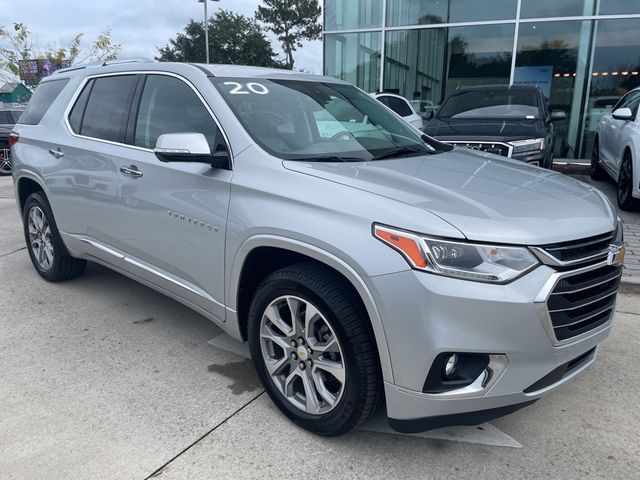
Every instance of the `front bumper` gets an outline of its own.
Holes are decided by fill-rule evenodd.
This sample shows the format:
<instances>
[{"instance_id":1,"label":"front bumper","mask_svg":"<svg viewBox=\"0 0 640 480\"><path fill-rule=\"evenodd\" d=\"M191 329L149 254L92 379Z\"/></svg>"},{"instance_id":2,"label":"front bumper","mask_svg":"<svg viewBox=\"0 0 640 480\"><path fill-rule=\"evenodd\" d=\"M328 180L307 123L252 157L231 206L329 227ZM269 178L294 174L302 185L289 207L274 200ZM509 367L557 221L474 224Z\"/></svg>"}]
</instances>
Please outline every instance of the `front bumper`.
<instances>
[{"instance_id":1,"label":"front bumper","mask_svg":"<svg viewBox=\"0 0 640 480\"><path fill-rule=\"evenodd\" d=\"M543 265L508 285L495 285L456 279L415 271L407 271L369 278L382 319L391 359L394 383L384 382L388 415L394 428L406 431L423 430L444 425L477 423L533 401L552 391L584 370L594 361L598 345L607 337L612 319L587 333L563 342L557 342L548 324L549 318L540 302L540 297L555 272L552 268ZM436 356L444 352L486 353L504 359L504 363L481 388L435 394L423 393L425 379ZM542 378L580 357L580 362L564 375L552 378L540 388L535 387Z\"/></svg>"}]
</instances>

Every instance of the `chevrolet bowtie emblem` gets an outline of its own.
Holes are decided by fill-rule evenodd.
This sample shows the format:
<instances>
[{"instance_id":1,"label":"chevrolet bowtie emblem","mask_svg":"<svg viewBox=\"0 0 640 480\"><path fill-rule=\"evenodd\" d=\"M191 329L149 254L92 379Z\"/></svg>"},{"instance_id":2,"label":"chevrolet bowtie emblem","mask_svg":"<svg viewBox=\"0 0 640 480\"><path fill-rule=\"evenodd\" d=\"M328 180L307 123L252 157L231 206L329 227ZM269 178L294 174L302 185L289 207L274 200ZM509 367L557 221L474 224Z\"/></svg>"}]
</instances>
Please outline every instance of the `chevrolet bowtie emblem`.
<instances>
[{"instance_id":1,"label":"chevrolet bowtie emblem","mask_svg":"<svg viewBox=\"0 0 640 480\"><path fill-rule=\"evenodd\" d=\"M614 266L622 266L624 262L625 253L625 249L624 245L610 245L608 254L607 259L607 264Z\"/></svg>"}]
</instances>

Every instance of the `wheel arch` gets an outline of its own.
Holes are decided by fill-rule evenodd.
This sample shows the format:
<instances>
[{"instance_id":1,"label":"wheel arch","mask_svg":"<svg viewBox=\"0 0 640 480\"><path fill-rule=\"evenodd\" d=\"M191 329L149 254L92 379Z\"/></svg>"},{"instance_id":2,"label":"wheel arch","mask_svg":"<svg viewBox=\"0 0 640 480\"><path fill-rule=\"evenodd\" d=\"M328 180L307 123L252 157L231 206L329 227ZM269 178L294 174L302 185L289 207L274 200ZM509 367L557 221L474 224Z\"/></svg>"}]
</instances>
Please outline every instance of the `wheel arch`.
<instances>
[{"instance_id":1,"label":"wheel arch","mask_svg":"<svg viewBox=\"0 0 640 480\"><path fill-rule=\"evenodd\" d=\"M44 182L32 175L26 174L22 174L16 181L16 198L18 207L21 214L22 214L25 203L30 194L37 192L42 192L48 200L49 198L44 186Z\"/></svg>"},{"instance_id":2,"label":"wheel arch","mask_svg":"<svg viewBox=\"0 0 640 480\"><path fill-rule=\"evenodd\" d=\"M230 335L239 340L246 341L247 322L249 303L255 290L264 278L273 271L288 265L305 261L314 261L336 272L350 285L360 301L367 315L374 337L384 381L393 382L390 356L383 325L372 295L362 276L343 260L328 252L310 244L287 238L271 235L259 235L246 240L239 248L231 267L226 295L227 299L227 330Z\"/></svg>"}]
</instances>

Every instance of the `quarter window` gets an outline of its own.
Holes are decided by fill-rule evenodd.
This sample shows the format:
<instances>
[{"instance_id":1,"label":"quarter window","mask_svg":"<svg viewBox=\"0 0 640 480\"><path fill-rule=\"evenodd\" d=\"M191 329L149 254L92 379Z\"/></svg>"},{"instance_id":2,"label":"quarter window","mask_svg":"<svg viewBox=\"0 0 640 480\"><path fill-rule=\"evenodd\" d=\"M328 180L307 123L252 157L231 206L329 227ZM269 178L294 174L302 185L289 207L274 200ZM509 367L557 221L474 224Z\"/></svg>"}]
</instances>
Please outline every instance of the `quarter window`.
<instances>
[{"instance_id":1,"label":"quarter window","mask_svg":"<svg viewBox=\"0 0 640 480\"><path fill-rule=\"evenodd\" d=\"M135 145L151 149L155 147L158 137L163 134L174 133L201 133L206 137L212 153L224 146L223 138L211 115L193 89L184 82L174 77L159 75L149 75L146 80L139 108L135 131Z\"/></svg>"},{"instance_id":2,"label":"quarter window","mask_svg":"<svg viewBox=\"0 0 640 480\"><path fill-rule=\"evenodd\" d=\"M125 135L131 102L137 79L137 75L119 75L115 76L95 78L86 107L79 132L81 135L116 142L124 142ZM74 112L72 112L71 120L73 120Z\"/></svg>"},{"instance_id":3,"label":"quarter window","mask_svg":"<svg viewBox=\"0 0 640 480\"><path fill-rule=\"evenodd\" d=\"M36 125L40 122L47 111L61 92L63 88L67 85L68 79L49 81L41 83L30 100L24 112L19 119L19 124Z\"/></svg>"}]
</instances>

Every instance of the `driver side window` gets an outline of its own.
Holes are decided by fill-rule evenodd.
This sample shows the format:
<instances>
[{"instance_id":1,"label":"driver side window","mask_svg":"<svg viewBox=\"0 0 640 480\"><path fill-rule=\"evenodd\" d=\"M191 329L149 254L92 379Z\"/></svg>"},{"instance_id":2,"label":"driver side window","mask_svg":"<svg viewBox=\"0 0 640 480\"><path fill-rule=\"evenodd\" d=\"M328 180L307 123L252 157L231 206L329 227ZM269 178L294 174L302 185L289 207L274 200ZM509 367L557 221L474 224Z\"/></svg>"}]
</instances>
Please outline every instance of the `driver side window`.
<instances>
[{"instance_id":1,"label":"driver side window","mask_svg":"<svg viewBox=\"0 0 640 480\"><path fill-rule=\"evenodd\" d=\"M155 147L158 137L163 134L174 133L202 133L206 138L212 152L225 148L223 137L211 115L200 99L189 85L177 78L163 75L149 75L146 80L140 102L135 129L134 144L140 147L151 149Z\"/></svg>"}]
</instances>

